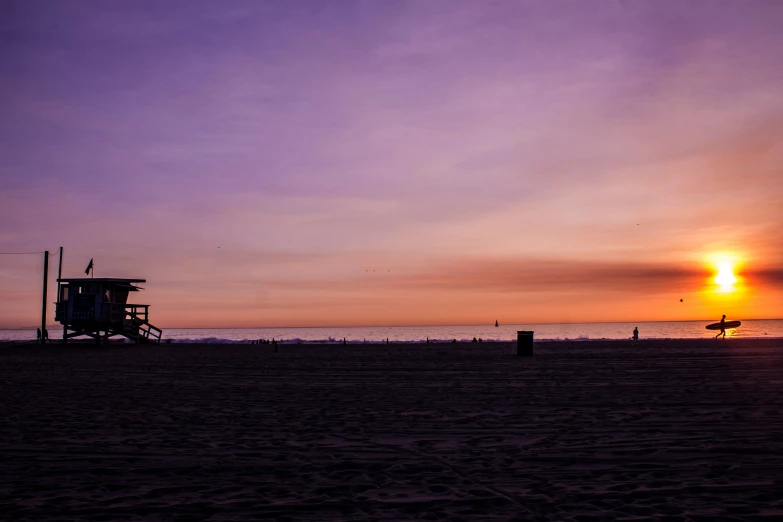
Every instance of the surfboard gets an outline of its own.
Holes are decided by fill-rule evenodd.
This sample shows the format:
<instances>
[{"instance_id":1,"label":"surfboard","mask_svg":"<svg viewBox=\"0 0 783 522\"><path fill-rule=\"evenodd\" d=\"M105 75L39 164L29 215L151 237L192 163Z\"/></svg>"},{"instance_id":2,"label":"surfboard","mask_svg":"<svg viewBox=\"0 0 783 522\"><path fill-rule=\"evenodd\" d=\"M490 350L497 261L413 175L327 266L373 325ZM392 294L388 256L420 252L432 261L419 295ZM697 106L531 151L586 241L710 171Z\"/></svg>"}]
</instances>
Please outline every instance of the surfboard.
<instances>
[{"instance_id":1,"label":"surfboard","mask_svg":"<svg viewBox=\"0 0 783 522\"><path fill-rule=\"evenodd\" d=\"M724 324L724 328L727 329L739 327L741 325L741 321L726 321ZM711 330L721 330L721 322L716 322L718 323L713 323L706 326L706 329Z\"/></svg>"}]
</instances>

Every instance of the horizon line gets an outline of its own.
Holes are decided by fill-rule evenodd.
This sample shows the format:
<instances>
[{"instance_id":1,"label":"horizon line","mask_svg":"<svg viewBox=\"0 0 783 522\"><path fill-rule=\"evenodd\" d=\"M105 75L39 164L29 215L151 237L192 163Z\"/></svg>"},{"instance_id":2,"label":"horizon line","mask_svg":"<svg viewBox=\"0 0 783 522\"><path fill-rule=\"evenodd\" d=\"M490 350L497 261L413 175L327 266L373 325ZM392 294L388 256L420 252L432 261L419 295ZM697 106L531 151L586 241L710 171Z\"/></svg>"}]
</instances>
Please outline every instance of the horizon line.
<instances>
[{"instance_id":1,"label":"horizon line","mask_svg":"<svg viewBox=\"0 0 783 522\"><path fill-rule=\"evenodd\" d=\"M176 327L172 326L162 327L162 329L191 330L205 330L209 329L216 330L287 329L317 329L340 328L384 328L447 327L465 327L484 326L488 323L475 323L473 324L437 324L415 325L359 325L347 326L343 325L323 326L246 326L216 327L212 326L202 327ZM709 319L663 320L621 321L584 321L550 322L512 323L500 323L499 326L518 325L557 325L580 324L642 324L674 322L672 323L715 321L711 318ZM0 331L13 330L33 330L41 326L37 325L13 328L0 327ZM753 318L743 319L740 321L780 321L782 318ZM46 325L48 326L60 326L60 323Z\"/></svg>"}]
</instances>

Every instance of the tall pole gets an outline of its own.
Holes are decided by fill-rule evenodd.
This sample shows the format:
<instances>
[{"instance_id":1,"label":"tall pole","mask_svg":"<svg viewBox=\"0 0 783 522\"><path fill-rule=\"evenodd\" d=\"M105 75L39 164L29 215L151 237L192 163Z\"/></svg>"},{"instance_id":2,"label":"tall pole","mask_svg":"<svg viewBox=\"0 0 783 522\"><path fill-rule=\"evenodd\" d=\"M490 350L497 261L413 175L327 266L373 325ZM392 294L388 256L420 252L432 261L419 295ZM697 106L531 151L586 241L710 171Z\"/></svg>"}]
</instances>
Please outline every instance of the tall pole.
<instances>
[{"instance_id":1,"label":"tall pole","mask_svg":"<svg viewBox=\"0 0 783 522\"><path fill-rule=\"evenodd\" d=\"M61 284L60 282L62 270L63 250L63 249L62 245L59 249L59 260L58 273L57 296L57 301L59 304L60 298L60 290Z\"/></svg>"},{"instance_id":2,"label":"tall pole","mask_svg":"<svg viewBox=\"0 0 783 522\"><path fill-rule=\"evenodd\" d=\"M58 271L57 294L57 308L55 312L56 317L59 312L61 295L61 282L60 282L62 270L63 254L63 248L62 245L59 249L59 262ZM63 335L63 341L66 342L66 331L64 326Z\"/></svg>"},{"instance_id":3,"label":"tall pole","mask_svg":"<svg viewBox=\"0 0 783 522\"><path fill-rule=\"evenodd\" d=\"M48 269L49 251L47 250L44 254L44 264L43 287L42 312L41 340L42 345L45 343L46 319L47 295Z\"/></svg>"}]
</instances>

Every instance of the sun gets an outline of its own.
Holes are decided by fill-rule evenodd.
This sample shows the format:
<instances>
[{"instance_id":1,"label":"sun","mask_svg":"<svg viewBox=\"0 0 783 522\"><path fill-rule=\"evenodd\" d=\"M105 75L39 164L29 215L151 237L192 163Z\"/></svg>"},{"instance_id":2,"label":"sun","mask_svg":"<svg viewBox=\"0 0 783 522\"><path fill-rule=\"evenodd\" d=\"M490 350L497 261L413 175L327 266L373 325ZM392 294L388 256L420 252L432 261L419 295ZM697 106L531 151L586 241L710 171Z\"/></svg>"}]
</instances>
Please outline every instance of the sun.
<instances>
[{"instance_id":1,"label":"sun","mask_svg":"<svg viewBox=\"0 0 783 522\"><path fill-rule=\"evenodd\" d=\"M735 286L739 280L736 274L739 261L738 256L731 254L714 254L710 256L709 263L715 272L712 282L717 286L717 290L722 293L731 292L735 291Z\"/></svg>"},{"instance_id":2,"label":"sun","mask_svg":"<svg viewBox=\"0 0 783 522\"><path fill-rule=\"evenodd\" d=\"M737 278L734 274L734 266L728 263L722 263L718 268L718 272L714 279L715 283L721 286L732 286L737 282Z\"/></svg>"}]
</instances>

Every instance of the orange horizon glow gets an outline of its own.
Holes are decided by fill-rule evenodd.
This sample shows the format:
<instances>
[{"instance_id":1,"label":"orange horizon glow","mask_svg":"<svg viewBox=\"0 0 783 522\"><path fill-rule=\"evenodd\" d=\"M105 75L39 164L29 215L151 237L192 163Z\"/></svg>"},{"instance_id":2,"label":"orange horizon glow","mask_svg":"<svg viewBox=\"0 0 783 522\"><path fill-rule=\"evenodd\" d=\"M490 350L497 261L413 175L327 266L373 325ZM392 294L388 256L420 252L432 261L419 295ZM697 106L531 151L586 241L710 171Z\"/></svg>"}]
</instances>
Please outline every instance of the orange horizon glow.
<instances>
[{"instance_id":1,"label":"orange horizon glow","mask_svg":"<svg viewBox=\"0 0 783 522\"><path fill-rule=\"evenodd\" d=\"M759 256L746 254L708 255L703 263L566 261L525 257L452 257L429 263L389 258L377 260L372 264L386 263L387 270L360 267L335 274L347 262L345 257L318 259L318 266L331 267L318 278L298 272L314 262L311 258L282 257L276 276L270 276L275 264L262 271L232 269L222 274L218 264L202 266L198 257L158 256L156 263L148 265L144 273L127 266L125 257L98 256L99 276L137 276L147 279L146 290L134 296L136 303L149 304L152 323L162 328L222 328L464 325L493 323L514 324L604 322L685 321L718 318L723 314L739 319L774 319L782 316L779 276L755 266ZM1 328L28 327L40 316L39 268L29 267L22 270L27 290L5 295L20 305L8 310L0 318ZM66 257L64 275L78 273L74 259L79 253ZM54 301L55 277L50 268L49 301ZM248 274L247 279L229 277L242 271ZM216 259L226 259L220 248L214 255ZM248 268L258 263L250 257ZM186 268L193 276L183 277ZM24 262L16 259L21 271Z\"/></svg>"}]
</instances>

